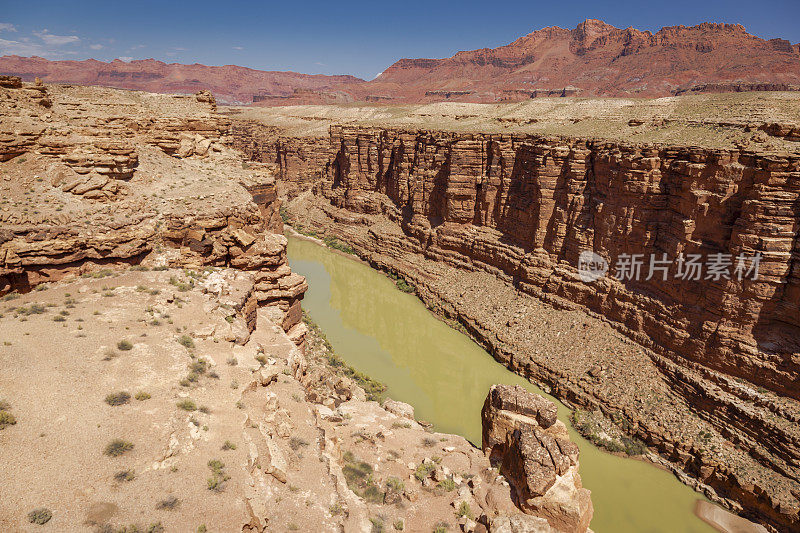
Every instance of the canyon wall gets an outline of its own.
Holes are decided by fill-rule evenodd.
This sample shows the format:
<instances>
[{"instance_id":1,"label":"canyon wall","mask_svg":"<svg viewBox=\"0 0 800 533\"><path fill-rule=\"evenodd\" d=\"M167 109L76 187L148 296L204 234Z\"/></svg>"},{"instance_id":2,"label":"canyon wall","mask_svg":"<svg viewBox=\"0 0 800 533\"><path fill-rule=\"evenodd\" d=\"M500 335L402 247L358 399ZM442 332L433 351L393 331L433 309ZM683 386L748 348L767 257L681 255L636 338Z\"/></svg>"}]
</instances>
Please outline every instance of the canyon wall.
<instances>
[{"instance_id":1,"label":"canyon wall","mask_svg":"<svg viewBox=\"0 0 800 533\"><path fill-rule=\"evenodd\" d=\"M274 165L274 169L284 193L291 197L300 191L308 189L311 185L323 176L325 167L334 150L327 138L285 136L280 128L266 125L254 120L237 119L232 122L231 131L231 142L233 147L242 151L250 160L266 164Z\"/></svg>"},{"instance_id":2,"label":"canyon wall","mask_svg":"<svg viewBox=\"0 0 800 533\"><path fill-rule=\"evenodd\" d=\"M647 457L674 469L679 478L727 507L779 531L797 526L800 507L800 407L797 402L800 341L798 253L800 157L796 152L770 152L763 147L722 149L603 141L518 134L482 134L333 125L328 146L310 138L302 141L330 156L320 169L279 169L296 197L287 207L295 227L343 239L374 266L403 277L434 312L460 324L501 363L573 405L597 413L659 454ZM568 323L546 322L529 315L538 308L534 301L598 317L649 351L625 342L613 348L586 335L598 335L592 325L570 314ZM609 264L609 272L601 279L584 281L578 268L581 252L594 252ZM678 277L679 255L700 254L705 268L697 279ZM641 254L641 275L622 280L615 279L618 260ZM709 257L730 254L729 274L707 278ZM740 279L735 272L738 255L760 258L757 278L752 271ZM650 256L663 261L664 269L648 279ZM309 195L296 192L316 180ZM569 349L558 337L572 339Z\"/></svg>"},{"instance_id":3,"label":"canyon wall","mask_svg":"<svg viewBox=\"0 0 800 533\"><path fill-rule=\"evenodd\" d=\"M244 170L240 153L229 148L230 119L216 114L215 98L205 91L192 95L149 95L143 99L127 92L96 88L46 86L40 83L24 85L18 77L0 77L0 118L0 170L3 198L0 218L0 296L11 291L30 292L35 286L73 274L89 274L105 267L137 265L151 254L160 255L164 267L230 267L254 273L255 282L247 327L254 328L255 306L272 306L280 310L282 327L301 346L305 334L300 303L307 286L303 277L292 273L288 266L276 182L269 168L252 163Z\"/></svg>"},{"instance_id":4,"label":"canyon wall","mask_svg":"<svg viewBox=\"0 0 800 533\"><path fill-rule=\"evenodd\" d=\"M332 127L331 142L338 150L328 170L330 179L319 184L333 204L354 212L381 213L383 196L396 208L405 232L425 247L426 253L447 262L500 272L522 290L538 294L551 294L583 306L625 326L635 338L691 361L747 380L795 399L800 398L800 252L800 154L760 154L753 151L629 145L569 139ZM641 254L645 262L653 255L669 259L666 281L659 272L648 281L646 263L639 279L621 281L608 277L584 284L576 275L580 252L590 250L605 258L613 269L624 254ZM757 279L736 277L713 279L677 279L678 255L702 255L761 256Z\"/></svg>"}]
</instances>

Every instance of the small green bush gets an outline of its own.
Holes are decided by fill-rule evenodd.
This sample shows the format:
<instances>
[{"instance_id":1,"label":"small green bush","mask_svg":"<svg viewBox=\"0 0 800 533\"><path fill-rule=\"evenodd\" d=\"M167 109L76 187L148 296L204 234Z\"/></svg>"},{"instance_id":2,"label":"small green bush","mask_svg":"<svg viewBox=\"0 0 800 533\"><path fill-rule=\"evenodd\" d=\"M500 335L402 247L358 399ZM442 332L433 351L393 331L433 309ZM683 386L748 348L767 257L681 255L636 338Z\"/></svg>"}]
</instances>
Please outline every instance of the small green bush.
<instances>
[{"instance_id":1,"label":"small green bush","mask_svg":"<svg viewBox=\"0 0 800 533\"><path fill-rule=\"evenodd\" d=\"M437 487L438 487L448 492L452 491L456 489L456 485L452 478L448 478L438 483Z\"/></svg>"},{"instance_id":2,"label":"small green bush","mask_svg":"<svg viewBox=\"0 0 800 533\"><path fill-rule=\"evenodd\" d=\"M122 340L117 343L117 348L122 351L129 351L133 348L133 344L129 341L127 340Z\"/></svg>"},{"instance_id":3,"label":"small green bush","mask_svg":"<svg viewBox=\"0 0 800 533\"><path fill-rule=\"evenodd\" d=\"M429 464L421 463L416 469L414 475L417 480L421 482L423 481L432 473L435 468L435 464Z\"/></svg>"},{"instance_id":4,"label":"small green bush","mask_svg":"<svg viewBox=\"0 0 800 533\"><path fill-rule=\"evenodd\" d=\"M128 403L131 397L129 393L125 391L109 394L105 398L106 403L112 406L118 406L123 405Z\"/></svg>"},{"instance_id":5,"label":"small green bush","mask_svg":"<svg viewBox=\"0 0 800 533\"><path fill-rule=\"evenodd\" d=\"M136 392L135 399L139 401L143 401L147 400L151 398L151 396L148 392L142 391Z\"/></svg>"},{"instance_id":6,"label":"small green bush","mask_svg":"<svg viewBox=\"0 0 800 533\"><path fill-rule=\"evenodd\" d=\"M177 407L183 410L191 412L197 410L197 405L193 400L186 398L188 399L184 399L177 403Z\"/></svg>"},{"instance_id":7,"label":"small green bush","mask_svg":"<svg viewBox=\"0 0 800 533\"><path fill-rule=\"evenodd\" d=\"M135 478L135 472L129 468L128 470L120 471L114 474L114 478L116 481L125 482L133 481Z\"/></svg>"},{"instance_id":8,"label":"small green bush","mask_svg":"<svg viewBox=\"0 0 800 533\"><path fill-rule=\"evenodd\" d=\"M188 335L183 335L177 339L177 342L188 349L191 349L195 347L195 344L192 338Z\"/></svg>"},{"instance_id":9,"label":"small green bush","mask_svg":"<svg viewBox=\"0 0 800 533\"><path fill-rule=\"evenodd\" d=\"M14 425L17 423L16 419L13 414L6 411L0 411L0 430L4 429L7 426Z\"/></svg>"},{"instance_id":10,"label":"small green bush","mask_svg":"<svg viewBox=\"0 0 800 533\"><path fill-rule=\"evenodd\" d=\"M213 459L208 462L208 466L212 472L212 477L207 479L207 489L219 492L224 490L224 483L231 478L225 472L225 463L217 459Z\"/></svg>"},{"instance_id":11,"label":"small green bush","mask_svg":"<svg viewBox=\"0 0 800 533\"><path fill-rule=\"evenodd\" d=\"M52 513L49 509L45 508L38 508L29 512L27 516L30 523L39 525L43 525L50 521L52 517Z\"/></svg>"},{"instance_id":12,"label":"small green bush","mask_svg":"<svg viewBox=\"0 0 800 533\"><path fill-rule=\"evenodd\" d=\"M228 440L226 440L222 447L222 450L235 450L237 449L237 445Z\"/></svg>"},{"instance_id":13,"label":"small green bush","mask_svg":"<svg viewBox=\"0 0 800 533\"><path fill-rule=\"evenodd\" d=\"M134 448L134 444L128 441L121 439L113 439L105 448L104 453L109 456L116 457L120 456Z\"/></svg>"}]
</instances>

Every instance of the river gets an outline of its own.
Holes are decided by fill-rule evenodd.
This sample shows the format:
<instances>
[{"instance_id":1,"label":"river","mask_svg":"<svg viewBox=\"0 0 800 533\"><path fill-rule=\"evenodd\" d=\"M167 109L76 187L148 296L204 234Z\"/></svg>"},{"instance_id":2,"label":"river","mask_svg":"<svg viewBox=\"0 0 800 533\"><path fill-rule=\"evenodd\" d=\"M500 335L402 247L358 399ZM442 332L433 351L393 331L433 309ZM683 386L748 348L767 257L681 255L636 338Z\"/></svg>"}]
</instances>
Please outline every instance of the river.
<instances>
[{"instance_id":1,"label":"river","mask_svg":"<svg viewBox=\"0 0 800 533\"><path fill-rule=\"evenodd\" d=\"M521 377L509 371L470 339L434 317L416 297L399 291L391 280L362 263L306 240L292 237L289 241L288 256L292 269L306 277L310 286L302 306L322 329L340 357L353 367L386 384L388 397L414 405L416 417L433 423L436 431L461 435L480 447L481 435L480 411L489 388L494 383L521 385L556 402L560 419L570 427L570 436L580 449L580 473L584 486L590 489L595 510L591 528L597 533L706 533L716 531L694 515L694 506L700 495L678 481L672 474L645 462L616 456L602 451L580 436L569 424L569 409Z\"/></svg>"}]
</instances>

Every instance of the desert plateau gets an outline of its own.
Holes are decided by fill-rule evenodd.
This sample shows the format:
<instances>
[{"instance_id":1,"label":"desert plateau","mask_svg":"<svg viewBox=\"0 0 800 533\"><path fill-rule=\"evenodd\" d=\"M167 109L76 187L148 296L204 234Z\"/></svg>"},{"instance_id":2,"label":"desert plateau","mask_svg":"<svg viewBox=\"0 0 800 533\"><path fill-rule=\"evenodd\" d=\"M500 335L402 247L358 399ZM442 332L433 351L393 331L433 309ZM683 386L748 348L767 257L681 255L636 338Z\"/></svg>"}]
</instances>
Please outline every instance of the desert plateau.
<instances>
[{"instance_id":1,"label":"desert plateau","mask_svg":"<svg viewBox=\"0 0 800 533\"><path fill-rule=\"evenodd\" d=\"M120 5L41 11L16 6L0 18L0 501L0 532L177 533L353 532L576 533L788 533L800 531L800 43L800 35L785 22L800 16L797 5L768 0L769 10L732 2L710 22L699 5L668 16L653 6L633 16L608 6L612 24L588 16L576 23L568 5L542 8L540 23L502 20L466 36L447 25L457 19L481 28L481 10L466 4L451 12L430 3L428 21L400 29L408 14L376 6L376 13L398 23L372 29L362 15L321 4L277 7L286 21L263 26L275 13L256 6L184 11L180 6ZM88 23L127 20L115 36ZM438 58L397 59L429 48ZM596 14L598 7L580 1L573 10ZM155 21L131 41L140 20Z\"/></svg>"}]
</instances>

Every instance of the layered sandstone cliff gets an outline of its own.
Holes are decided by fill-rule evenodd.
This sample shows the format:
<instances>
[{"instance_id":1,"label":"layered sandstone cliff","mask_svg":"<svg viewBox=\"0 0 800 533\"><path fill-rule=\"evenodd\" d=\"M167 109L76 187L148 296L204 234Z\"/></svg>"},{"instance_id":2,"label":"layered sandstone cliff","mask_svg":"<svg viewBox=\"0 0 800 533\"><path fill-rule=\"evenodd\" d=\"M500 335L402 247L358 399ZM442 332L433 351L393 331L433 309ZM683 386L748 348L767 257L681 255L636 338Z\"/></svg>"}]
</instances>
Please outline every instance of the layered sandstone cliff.
<instances>
[{"instance_id":1,"label":"layered sandstone cliff","mask_svg":"<svg viewBox=\"0 0 800 533\"><path fill-rule=\"evenodd\" d=\"M534 293L552 294L584 306L626 326L635 335L680 356L800 400L800 274L793 267L798 258L798 227L800 220L800 153L761 153L751 150L708 150L690 147L630 146L604 142L517 136L471 135L333 127L330 142L340 148L329 168L330 180L320 185L333 204L353 212L375 214L384 211L383 199L389 199L406 231L425 246L427 253L456 262L466 260L475 268L498 269L517 285ZM667 255L670 262L667 282L658 277L621 282L607 278L593 284L582 283L575 275L580 251L593 250L614 266L622 254ZM762 257L758 279L676 279L679 253L707 256L716 253Z\"/></svg>"},{"instance_id":2,"label":"layered sandstone cliff","mask_svg":"<svg viewBox=\"0 0 800 533\"><path fill-rule=\"evenodd\" d=\"M372 264L407 278L430 307L459 321L501 362L574 404L598 410L650 446L687 481L733 509L780 529L797 525L800 503L798 373L800 328L797 273L800 182L800 156L789 141L772 150L763 144L711 147L635 143L525 134L491 134L333 125L328 149L334 151L310 197L302 197L289 207L291 217L304 227L344 239ZM582 309L605 319L644 348L626 353L592 353L560 358L532 340L540 333L527 329L528 296L561 308ZM666 260L667 270L648 279L647 263L637 278L620 280L608 275L592 283L582 280L576 267L582 251L592 251L608 261L612 275L620 258L634 254ZM757 277L730 275L686 280L678 277L679 255L762 257Z\"/></svg>"},{"instance_id":3,"label":"layered sandstone cliff","mask_svg":"<svg viewBox=\"0 0 800 533\"><path fill-rule=\"evenodd\" d=\"M301 344L305 329L301 322L300 301L307 286L303 277L293 274L287 265L275 181L268 168L243 168L239 153L228 149L230 120L215 114L216 102L207 92L186 96L163 96L98 89L22 84L19 78L5 78L0 95L0 154L4 203L0 212L0 292L27 291L40 283L57 280L69 273L90 271L103 265L136 264L163 248L170 250L164 266L185 265L231 267L255 273L254 304L278 306L285 315L282 326Z\"/></svg>"}]
</instances>

